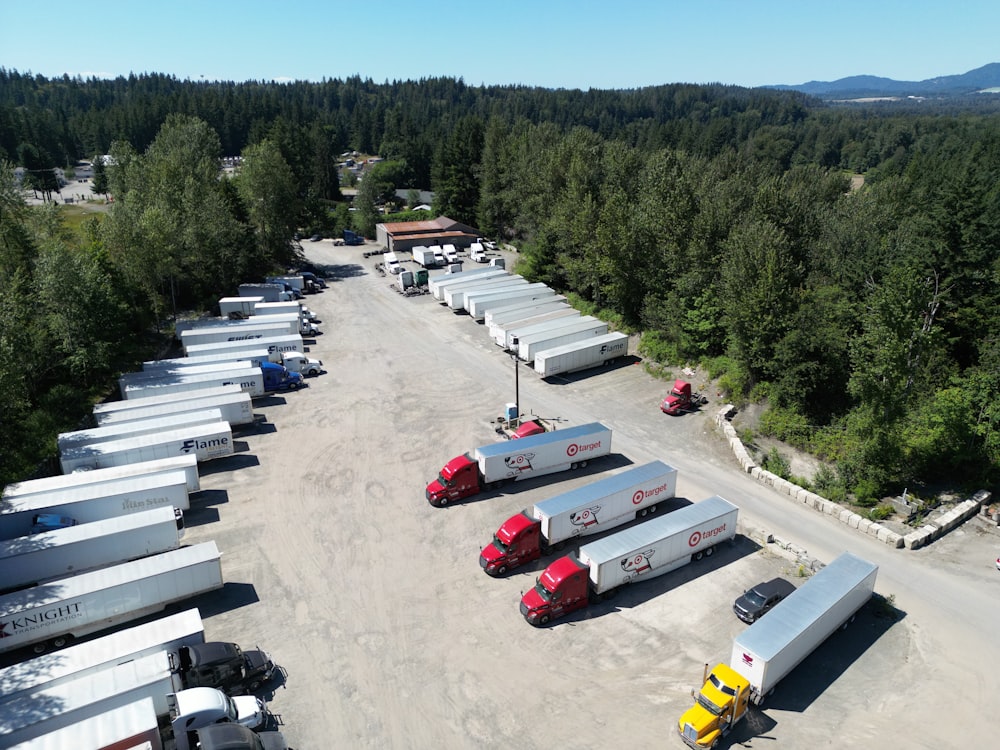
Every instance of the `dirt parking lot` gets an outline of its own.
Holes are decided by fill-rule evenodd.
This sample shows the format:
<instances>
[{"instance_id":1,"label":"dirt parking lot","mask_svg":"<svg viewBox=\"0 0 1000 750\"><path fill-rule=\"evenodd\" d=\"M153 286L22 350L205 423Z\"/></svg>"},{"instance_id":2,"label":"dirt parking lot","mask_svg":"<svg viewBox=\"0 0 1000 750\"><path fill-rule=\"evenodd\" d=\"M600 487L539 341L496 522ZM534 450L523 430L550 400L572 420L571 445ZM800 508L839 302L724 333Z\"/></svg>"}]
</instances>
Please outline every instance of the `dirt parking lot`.
<instances>
[{"instance_id":1,"label":"dirt parking lot","mask_svg":"<svg viewBox=\"0 0 1000 750\"><path fill-rule=\"evenodd\" d=\"M428 296L405 297L391 290L359 247L336 247L328 240L305 244L307 255L333 277L328 290L307 300L325 331L309 349L328 370L300 392L268 399L254 409L267 419L261 429L240 436L240 455L205 467L202 496L193 498L186 541L216 540L224 555L225 591L202 607L208 636L267 648L288 674L270 700L295 750L338 748L555 748L683 747L675 729L707 662L728 661L732 638L745 627L731 612L731 602L746 586L779 574L801 584L798 566L742 534L719 554L635 588L545 629L532 629L517 612L520 597L551 558L499 580L484 575L477 555L502 521L522 508L622 467L659 458L679 468L679 495L693 502L717 493L741 506L741 528L774 532L828 561L846 549L881 565L876 589L893 603L891 614L870 606L849 630L836 634L783 683L768 705L735 735L733 746L781 748L935 748L986 745L987 725L1000 685L992 626L1000 620L995 536L974 523L922 551L890 550L757 485L744 475L711 423L712 404L701 414L669 419L655 407L666 386L633 363L547 385L524 367L518 379L522 409L572 425L600 420L613 429L612 456L583 470L530 481L461 505L433 509L424 499L424 487L449 458L496 439L491 422L514 397L514 365L469 317L455 314Z\"/></svg>"}]
</instances>

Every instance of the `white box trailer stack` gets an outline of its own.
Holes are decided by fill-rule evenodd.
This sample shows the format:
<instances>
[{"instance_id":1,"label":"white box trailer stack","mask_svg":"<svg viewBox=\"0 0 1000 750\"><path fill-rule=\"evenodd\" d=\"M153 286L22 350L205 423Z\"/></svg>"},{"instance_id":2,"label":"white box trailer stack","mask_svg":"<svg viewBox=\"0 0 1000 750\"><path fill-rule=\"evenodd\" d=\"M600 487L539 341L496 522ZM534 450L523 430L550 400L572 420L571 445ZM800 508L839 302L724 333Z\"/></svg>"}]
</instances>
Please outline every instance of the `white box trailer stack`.
<instances>
[{"instance_id":1,"label":"white box trailer stack","mask_svg":"<svg viewBox=\"0 0 1000 750\"><path fill-rule=\"evenodd\" d=\"M475 288L491 283L502 283L510 281L514 277L504 269L497 269L492 273L485 273L467 278L461 278L463 274L451 274L450 278L438 285L438 290L441 296L440 300L446 305L450 306L450 299L462 288Z\"/></svg>"},{"instance_id":2,"label":"white box trailer stack","mask_svg":"<svg viewBox=\"0 0 1000 750\"><path fill-rule=\"evenodd\" d=\"M514 289L491 293L466 293L465 308L474 320L484 320L486 311L508 305L515 300L525 300L538 301L555 297L555 291L543 283L530 283Z\"/></svg>"},{"instance_id":3,"label":"white box trailer stack","mask_svg":"<svg viewBox=\"0 0 1000 750\"><path fill-rule=\"evenodd\" d=\"M507 275L506 270L487 267L482 267L454 273L446 273L438 275L428 280L428 288L434 298L439 301L444 301L444 289L453 284L461 283L476 277L488 278Z\"/></svg>"},{"instance_id":4,"label":"white box trailer stack","mask_svg":"<svg viewBox=\"0 0 1000 750\"><path fill-rule=\"evenodd\" d=\"M554 310L569 306L564 295L554 295L553 297L542 300L517 300L508 305L487 310L484 316L484 325L492 331L493 326L523 319Z\"/></svg>"},{"instance_id":5,"label":"white box trailer stack","mask_svg":"<svg viewBox=\"0 0 1000 750\"><path fill-rule=\"evenodd\" d=\"M106 427L156 419L162 417L203 411L207 409L219 411L221 415L219 419L227 422L233 427L250 424L254 421L253 406L251 396L235 386L235 392L207 397L201 397L208 389L187 392L180 394L173 394L173 400L145 407L102 414L98 420L100 426ZM132 399L127 403L137 403L144 399Z\"/></svg>"},{"instance_id":6,"label":"white box trailer stack","mask_svg":"<svg viewBox=\"0 0 1000 750\"><path fill-rule=\"evenodd\" d=\"M0 541L0 587L5 590L21 588L111 565L174 550L180 546L182 533L173 507L160 507L135 513L77 525L28 536Z\"/></svg>"},{"instance_id":7,"label":"white box trailer stack","mask_svg":"<svg viewBox=\"0 0 1000 750\"><path fill-rule=\"evenodd\" d=\"M604 335L608 332L608 324L590 316L581 316L581 318L568 323L563 327L554 329L548 332L539 333L519 339L517 352L520 360L527 362L533 362L538 352L557 347L566 344L589 339Z\"/></svg>"},{"instance_id":8,"label":"white box trailer stack","mask_svg":"<svg viewBox=\"0 0 1000 750\"><path fill-rule=\"evenodd\" d=\"M458 285L448 287L445 291L445 301L450 309L460 311L465 309L465 294L478 291L509 289L528 285L528 281L522 277L517 275L482 281L473 281Z\"/></svg>"},{"instance_id":9,"label":"white box trailer stack","mask_svg":"<svg viewBox=\"0 0 1000 750\"><path fill-rule=\"evenodd\" d=\"M184 472L188 493L200 491L200 479L197 467L197 458L191 454L171 458L149 461L88 471L83 471L8 484L4 489L2 495L3 500L64 491L69 489L86 485L99 484L112 480L135 476L156 475L180 470Z\"/></svg>"},{"instance_id":10,"label":"white box trailer stack","mask_svg":"<svg viewBox=\"0 0 1000 750\"><path fill-rule=\"evenodd\" d=\"M214 362L177 368L163 368L155 370L141 370L122 374L118 379L121 398L127 398L126 394L136 386L141 388L143 384L158 380L188 378L196 375L215 374L225 374L233 370L260 368L259 364L255 365L248 361L228 359ZM263 362L271 362L269 357Z\"/></svg>"},{"instance_id":11,"label":"white box trailer stack","mask_svg":"<svg viewBox=\"0 0 1000 750\"><path fill-rule=\"evenodd\" d=\"M146 698L107 711L88 719L84 719L57 729L52 729L23 742L10 746L9 750L66 750L70 748L100 748L104 750L163 750L159 726L152 699Z\"/></svg>"},{"instance_id":12,"label":"white box trailer stack","mask_svg":"<svg viewBox=\"0 0 1000 750\"><path fill-rule=\"evenodd\" d=\"M69 487L50 492L4 498L0 506L0 539L12 539L28 535L31 531L34 516L43 513L69 517L81 524L135 513L153 508L164 507L186 511L190 508L185 471L178 469L170 472L115 478L102 482Z\"/></svg>"},{"instance_id":13,"label":"white box trailer stack","mask_svg":"<svg viewBox=\"0 0 1000 750\"><path fill-rule=\"evenodd\" d=\"M0 670L0 704L20 694L29 693L44 686L54 686L85 675L97 673L123 662L162 652L175 653L182 647L205 644L203 623L198 610L193 608L67 647L57 652L43 654Z\"/></svg>"},{"instance_id":14,"label":"white box trailer stack","mask_svg":"<svg viewBox=\"0 0 1000 750\"><path fill-rule=\"evenodd\" d=\"M146 361L142 363L143 372L154 372L158 371L173 372L188 368L219 363L234 363L248 364L254 367L258 367L265 362L280 362L280 358L277 354L273 354L265 348L256 348L258 349L234 353L214 353L190 357L183 357L159 360Z\"/></svg>"},{"instance_id":15,"label":"white box trailer stack","mask_svg":"<svg viewBox=\"0 0 1000 750\"><path fill-rule=\"evenodd\" d=\"M491 329L490 334L496 344L508 350L512 349L514 339L518 339L527 332L545 330L557 327L562 324L554 324L550 321L568 321L581 318L581 313L574 308L565 305L560 308L506 323L495 324Z\"/></svg>"},{"instance_id":16,"label":"white box trailer stack","mask_svg":"<svg viewBox=\"0 0 1000 750\"><path fill-rule=\"evenodd\" d=\"M218 326L182 331L180 339L186 355L192 355L191 347L199 345L213 344L236 341L252 341L256 339L269 338L291 335L298 333L297 326L291 329L287 323L256 323L252 325L234 325Z\"/></svg>"},{"instance_id":17,"label":"white box trailer stack","mask_svg":"<svg viewBox=\"0 0 1000 750\"><path fill-rule=\"evenodd\" d=\"M601 595L624 584L659 576L675 570L700 557L722 541L730 540L735 536L738 513L738 507L717 495L702 501L588 544L580 549L579 561L589 567L591 586L594 593Z\"/></svg>"},{"instance_id":18,"label":"white box trailer stack","mask_svg":"<svg viewBox=\"0 0 1000 750\"><path fill-rule=\"evenodd\" d=\"M145 398L156 395L177 394L188 392L195 392L205 388L213 388L226 385L236 384L253 399L265 394L263 373L261 369L247 366L221 372L186 375L173 375L150 379L128 385L124 394L127 401L136 398Z\"/></svg>"},{"instance_id":19,"label":"white box trailer stack","mask_svg":"<svg viewBox=\"0 0 1000 750\"><path fill-rule=\"evenodd\" d=\"M303 351L304 342L301 335L297 333L293 335L269 335L258 339L227 342L214 342L206 344L197 344L185 347L187 357L197 357L209 354L217 355L237 353L265 349L272 355L290 351ZM272 356L271 361L275 362L279 361Z\"/></svg>"},{"instance_id":20,"label":"white box trailer stack","mask_svg":"<svg viewBox=\"0 0 1000 750\"><path fill-rule=\"evenodd\" d=\"M93 411L96 423L100 426L105 415L127 410L141 409L150 406L166 404L179 400L178 396L174 394L158 394L131 399L98 403L93 406ZM185 400L208 397L218 395L243 392L238 384L230 384L224 386L206 387L194 393L180 397Z\"/></svg>"},{"instance_id":21,"label":"white box trailer stack","mask_svg":"<svg viewBox=\"0 0 1000 750\"><path fill-rule=\"evenodd\" d=\"M5 623L5 637L0 640L0 653L30 646L39 654L49 645L56 648L64 647L70 638L77 638L160 611L168 605L223 587L221 556L214 542L206 542L146 558L82 574L0 597L0 621Z\"/></svg>"},{"instance_id":22,"label":"white box trailer stack","mask_svg":"<svg viewBox=\"0 0 1000 750\"><path fill-rule=\"evenodd\" d=\"M69 473L78 469L96 469L188 454L194 454L200 462L231 455L234 449L231 428L228 422L218 422L97 444L67 451L61 456L60 461L64 473Z\"/></svg>"},{"instance_id":23,"label":"white box trailer stack","mask_svg":"<svg viewBox=\"0 0 1000 750\"><path fill-rule=\"evenodd\" d=\"M539 351L534 358L534 370L542 378L561 374L567 374L599 366L628 354L629 336L619 332L612 332L603 335Z\"/></svg>"},{"instance_id":24,"label":"white box trailer stack","mask_svg":"<svg viewBox=\"0 0 1000 750\"><path fill-rule=\"evenodd\" d=\"M850 620L873 595L878 566L852 554L845 552L819 572L734 639L730 667L750 681L756 703L768 694L780 681L841 626Z\"/></svg>"},{"instance_id":25,"label":"white box trailer stack","mask_svg":"<svg viewBox=\"0 0 1000 750\"><path fill-rule=\"evenodd\" d=\"M248 297L237 296L233 297L224 297L219 300L220 315L224 318L228 318L232 314L242 315L243 317L247 317L253 314L256 304L264 302L264 296L258 296Z\"/></svg>"},{"instance_id":26,"label":"white box trailer stack","mask_svg":"<svg viewBox=\"0 0 1000 750\"><path fill-rule=\"evenodd\" d=\"M123 423L103 425L99 427L59 434L56 439L59 452L70 449L107 441L180 428L185 426L224 421L221 410L217 408L210 408L191 411L174 413Z\"/></svg>"}]
</instances>

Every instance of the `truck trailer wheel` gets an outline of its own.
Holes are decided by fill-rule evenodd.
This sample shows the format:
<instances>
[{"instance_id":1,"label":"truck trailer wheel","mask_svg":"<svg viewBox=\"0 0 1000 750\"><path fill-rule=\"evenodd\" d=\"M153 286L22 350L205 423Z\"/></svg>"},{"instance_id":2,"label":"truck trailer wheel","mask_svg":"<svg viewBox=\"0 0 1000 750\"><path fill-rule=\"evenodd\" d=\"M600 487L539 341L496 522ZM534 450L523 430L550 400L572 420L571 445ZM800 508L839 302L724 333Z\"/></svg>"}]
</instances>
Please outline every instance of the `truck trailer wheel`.
<instances>
[{"instance_id":1,"label":"truck trailer wheel","mask_svg":"<svg viewBox=\"0 0 1000 750\"><path fill-rule=\"evenodd\" d=\"M546 615L542 615L539 619L539 624L544 626L545 625L549 624L550 619L549 615L545 614Z\"/></svg>"},{"instance_id":2,"label":"truck trailer wheel","mask_svg":"<svg viewBox=\"0 0 1000 750\"><path fill-rule=\"evenodd\" d=\"M496 574L499 576L505 575L507 571L507 567L504 565L502 565L496 569Z\"/></svg>"},{"instance_id":3,"label":"truck trailer wheel","mask_svg":"<svg viewBox=\"0 0 1000 750\"><path fill-rule=\"evenodd\" d=\"M708 548L704 550L704 553L706 557L713 555L714 551L714 546Z\"/></svg>"},{"instance_id":4,"label":"truck trailer wheel","mask_svg":"<svg viewBox=\"0 0 1000 750\"><path fill-rule=\"evenodd\" d=\"M61 636L58 636L52 639L52 647L56 649L60 649L66 646L70 641L72 637L69 635L65 635Z\"/></svg>"}]
</instances>

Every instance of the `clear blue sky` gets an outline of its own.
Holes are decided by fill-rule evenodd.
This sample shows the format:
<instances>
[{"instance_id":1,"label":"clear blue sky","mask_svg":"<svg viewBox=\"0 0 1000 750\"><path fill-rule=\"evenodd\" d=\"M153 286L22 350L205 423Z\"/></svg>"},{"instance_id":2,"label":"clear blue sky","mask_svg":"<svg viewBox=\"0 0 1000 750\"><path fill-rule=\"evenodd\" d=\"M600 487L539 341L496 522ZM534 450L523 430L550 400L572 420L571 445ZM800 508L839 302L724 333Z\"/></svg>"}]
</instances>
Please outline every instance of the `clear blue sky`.
<instances>
[{"instance_id":1,"label":"clear blue sky","mask_svg":"<svg viewBox=\"0 0 1000 750\"><path fill-rule=\"evenodd\" d=\"M1000 59L1000 0L929 2L922 0L685 0L507 0L493 3L488 0L382 0L269 0L125 0L115 3L55 0L0 0L0 67L47 76L109 77L154 71L192 80L318 80L358 75L379 82L441 76L461 77L469 84L520 84L559 88L629 88L675 82L718 82L747 86L829 80L863 73L910 81L965 72Z\"/></svg>"}]
</instances>

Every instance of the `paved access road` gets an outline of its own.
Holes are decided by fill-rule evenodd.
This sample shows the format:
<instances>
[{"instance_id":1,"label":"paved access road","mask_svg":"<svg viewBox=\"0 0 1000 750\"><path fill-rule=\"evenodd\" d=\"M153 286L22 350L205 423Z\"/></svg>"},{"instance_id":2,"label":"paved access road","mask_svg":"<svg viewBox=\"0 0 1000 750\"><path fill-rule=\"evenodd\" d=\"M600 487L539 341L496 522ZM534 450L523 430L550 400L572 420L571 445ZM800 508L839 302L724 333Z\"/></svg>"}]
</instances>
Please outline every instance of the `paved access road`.
<instances>
[{"instance_id":1,"label":"paved access road","mask_svg":"<svg viewBox=\"0 0 1000 750\"><path fill-rule=\"evenodd\" d=\"M656 408L666 387L635 364L547 385L523 367L518 381L522 409L572 424L601 421L614 429L612 458L575 473L528 481L506 492L440 510L426 504L423 488L447 459L496 438L490 423L514 397L514 365L470 318L455 314L428 296L406 298L394 292L358 247L334 247L329 240L305 245L308 256L336 277L326 292L307 299L325 330L308 353L323 360L328 371L304 390L257 405L267 427L241 438L243 453L209 468L190 516L189 543L214 537L223 551L227 591L206 613L207 635L266 647L287 671L287 685L276 690L271 703L293 748L552 748L682 747L675 728L706 663L728 660L732 639L744 626L729 610L733 598L757 580L781 574L800 584L794 564L744 538L716 556L646 583L547 629L531 629L518 614L519 593L533 585L541 566L495 581L479 570L477 553L504 519L526 506L628 464L662 459L680 470L679 494L693 502L717 493L741 506L743 522L793 541L825 561L847 549L881 565L876 591L895 600L898 621L866 614L848 631L836 635L787 679L766 709L734 737L748 747L869 749L878 742L909 749L972 746L985 739L995 697L1000 694L1000 653L991 630L1000 620L1000 573L993 566L998 540L972 525L917 553L890 549L758 485L742 473L706 413L670 419Z\"/></svg>"}]
</instances>

